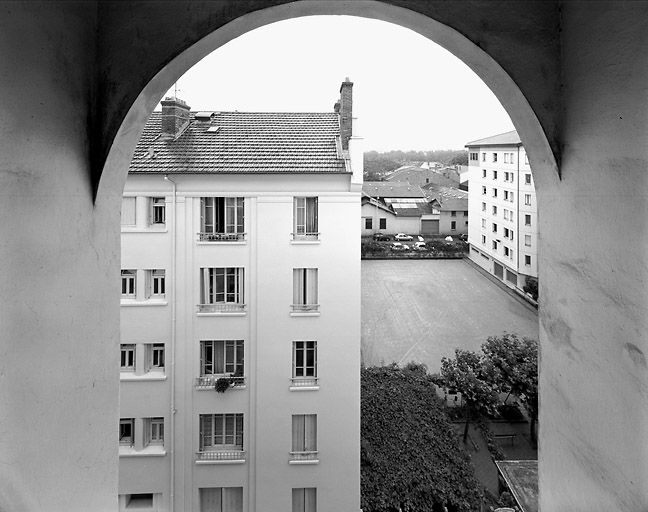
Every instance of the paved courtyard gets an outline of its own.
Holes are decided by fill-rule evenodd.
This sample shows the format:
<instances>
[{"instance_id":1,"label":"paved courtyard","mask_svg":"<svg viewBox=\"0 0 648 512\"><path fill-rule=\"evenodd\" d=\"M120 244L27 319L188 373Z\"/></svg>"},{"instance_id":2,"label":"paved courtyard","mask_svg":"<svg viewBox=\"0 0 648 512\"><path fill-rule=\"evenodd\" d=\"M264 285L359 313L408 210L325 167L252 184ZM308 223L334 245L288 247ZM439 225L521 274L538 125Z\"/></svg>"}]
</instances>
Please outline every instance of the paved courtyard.
<instances>
[{"instance_id":1,"label":"paved courtyard","mask_svg":"<svg viewBox=\"0 0 648 512\"><path fill-rule=\"evenodd\" d=\"M438 372L442 356L452 357L455 347L477 351L488 336L509 332L538 340L538 313L499 287L463 260L362 260L362 349L363 365L396 363L405 364L410 361L425 363L431 372Z\"/></svg>"}]
</instances>

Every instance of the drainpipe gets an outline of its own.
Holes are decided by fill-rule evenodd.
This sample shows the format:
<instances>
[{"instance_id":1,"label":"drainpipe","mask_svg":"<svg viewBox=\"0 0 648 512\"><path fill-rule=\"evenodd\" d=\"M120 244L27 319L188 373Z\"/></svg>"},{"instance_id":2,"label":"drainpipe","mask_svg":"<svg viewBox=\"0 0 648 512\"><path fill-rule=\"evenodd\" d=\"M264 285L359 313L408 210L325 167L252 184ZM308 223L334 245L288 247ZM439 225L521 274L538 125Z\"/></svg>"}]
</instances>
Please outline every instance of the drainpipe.
<instances>
[{"instance_id":1,"label":"drainpipe","mask_svg":"<svg viewBox=\"0 0 648 512\"><path fill-rule=\"evenodd\" d=\"M520 215L519 211L520 199L520 181L521 177L520 172L520 146L518 146L517 151L517 169L518 173L517 186L517 247L517 255L516 253L517 261L517 273L519 278L520 272L520 221Z\"/></svg>"},{"instance_id":2,"label":"drainpipe","mask_svg":"<svg viewBox=\"0 0 648 512\"><path fill-rule=\"evenodd\" d=\"M170 360L170 375L171 401L170 409L171 415L169 428L170 432L170 459L171 463L170 474L170 512L174 511L175 462L175 416L176 412L175 403L175 353L176 331L177 274L176 269L177 247L177 238L176 234L177 218L176 199L177 187L175 182L165 175L164 180L170 182L173 187L173 212L172 241L173 245L172 250L172 265L171 269L173 282L171 304L171 311L172 317L171 321Z\"/></svg>"}]
</instances>

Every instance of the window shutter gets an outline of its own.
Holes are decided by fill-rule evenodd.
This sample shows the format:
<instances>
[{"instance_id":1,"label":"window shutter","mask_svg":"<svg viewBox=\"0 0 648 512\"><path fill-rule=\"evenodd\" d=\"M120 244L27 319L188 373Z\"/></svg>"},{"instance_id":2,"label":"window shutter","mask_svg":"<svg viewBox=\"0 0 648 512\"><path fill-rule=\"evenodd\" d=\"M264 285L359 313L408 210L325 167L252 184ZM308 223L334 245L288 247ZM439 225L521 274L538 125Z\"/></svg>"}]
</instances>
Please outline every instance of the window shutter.
<instances>
[{"instance_id":1,"label":"window shutter","mask_svg":"<svg viewBox=\"0 0 648 512\"><path fill-rule=\"evenodd\" d=\"M200 488L200 510L207 512L226 512L228 509L223 510L222 495L222 488Z\"/></svg>"},{"instance_id":2,"label":"window shutter","mask_svg":"<svg viewBox=\"0 0 648 512\"><path fill-rule=\"evenodd\" d=\"M223 488L222 507L222 512L243 512L243 487L229 487L227 488Z\"/></svg>"},{"instance_id":3,"label":"window shutter","mask_svg":"<svg viewBox=\"0 0 648 512\"><path fill-rule=\"evenodd\" d=\"M145 298L148 299L151 297L153 284L152 283L152 279L153 271L151 270L145 270Z\"/></svg>"},{"instance_id":4,"label":"window shutter","mask_svg":"<svg viewBox=\"0 0 648 512\"><path fill-rule=\"evenodd\" d=\"M304 428L304 451L317 451L317 415L305 415Z\"/></svg>"},{"instance_id":5,"label":"window shutter","mask_svg":"<svg viewBox=\"0 0 648 512\"><path fill-rule=\"evenodd\" d=\"M305 488L304 491L304 512L316 512L316 488Z\"/></svg>"},{"instance_id":6,"label":"window shutter","mask_svg":"<svg viewBox=\"0 0 648 512\"><path fill-rule=\"evenodd\" d=\"M305 447L304 439L305 421L305 415L292 415L292 451L297 452L304 451Z\"/></svg>"},{"instance_id":7,"label":"window shutter","mask_svg":"<svg viewBox=\"0 0 648 512\"><path fill-rule=\"evenodd\" d=\"M292 512L305 512L304 506L305 504L304 497L304 493L305 489L301 488L292 488Z\"/></svg>"}]
</instances>

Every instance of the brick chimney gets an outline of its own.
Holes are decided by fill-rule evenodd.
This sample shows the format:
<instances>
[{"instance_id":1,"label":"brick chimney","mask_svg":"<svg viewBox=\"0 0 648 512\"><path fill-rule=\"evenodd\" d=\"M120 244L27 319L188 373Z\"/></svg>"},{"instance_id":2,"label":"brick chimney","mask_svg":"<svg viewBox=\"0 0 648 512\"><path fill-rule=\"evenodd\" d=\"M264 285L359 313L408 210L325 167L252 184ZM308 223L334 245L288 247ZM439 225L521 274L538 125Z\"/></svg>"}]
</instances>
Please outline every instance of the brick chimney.
<instances>
[{"instance_id":1,"label":"brick chimney","mask_svg":"<svg viewBox=\"0 0 648 512\"><path fill-rule=\"evenodd\" d=\"M339 110L335 110L339 113L341 144L343 150L348 150L349 140L352 135L352 91L353 83L349 81L348 76L341 85L340 90Z\"/></svg>"},{"instance_id":2,"label":"brick chimney","mask_svg":"<svg viewBox=\"0 0 648 512\"><path fill-rule=\"evenodd\" d=\"M183 100L173 97L166 97L161 103L162 108L161 123L161 133L163 138L175 138L185 127L189 121L190 108Z\"/></svg>"}]
</instances>

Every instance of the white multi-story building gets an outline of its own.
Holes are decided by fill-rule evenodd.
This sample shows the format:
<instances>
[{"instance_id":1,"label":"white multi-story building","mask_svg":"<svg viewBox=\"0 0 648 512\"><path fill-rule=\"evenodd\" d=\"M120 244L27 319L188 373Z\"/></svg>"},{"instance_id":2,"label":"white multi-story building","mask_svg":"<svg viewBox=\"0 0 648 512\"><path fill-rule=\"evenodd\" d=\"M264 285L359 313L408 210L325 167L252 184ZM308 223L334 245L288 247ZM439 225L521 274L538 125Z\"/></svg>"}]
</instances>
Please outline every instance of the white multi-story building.
<instances>
[{"instance_id":1,"label":"white multi-story building","mask_svg":"<svg viewBox=\"0 0 648 512\"><path fill-rule=\"evenodd\" d=\"M537 204L531 168L524 148L516 130L465 144L469 152L469 229L470 259L511 287L522 290L528 277L537 278Z\"/></svg>"},{"instance_id":2,"label":"white multi-story building","mask_svg":"<svg viewBox=\"0 0 648 512\"><path fill-rule=\"evenodd\" d=\"M352 135L352 82L342 83L340 101L332 113L190 112L188 105L172 97L162 102L162 112L152 114L133 157L123 199L122 222L120 422L119 427L119 510L229 512L359 510L360 482L359 459L360 269L358 220L363 169L359 138Z\"/></svg>"}]
</instances>

